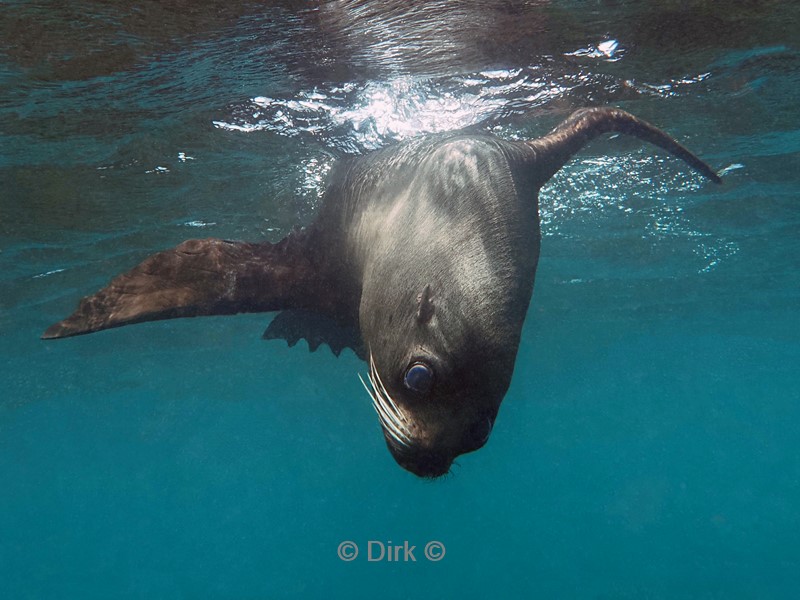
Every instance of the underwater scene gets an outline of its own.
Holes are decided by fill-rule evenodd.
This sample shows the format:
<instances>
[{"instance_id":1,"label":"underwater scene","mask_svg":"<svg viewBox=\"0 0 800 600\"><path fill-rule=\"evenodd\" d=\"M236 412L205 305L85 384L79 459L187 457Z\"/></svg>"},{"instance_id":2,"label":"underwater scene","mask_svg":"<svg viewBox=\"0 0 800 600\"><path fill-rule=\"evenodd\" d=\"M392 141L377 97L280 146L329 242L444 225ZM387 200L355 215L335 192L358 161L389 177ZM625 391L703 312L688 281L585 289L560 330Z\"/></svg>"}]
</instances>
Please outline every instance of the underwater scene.
<instances>
[{"instance_id":1,"label":"underwater scene","mask_svg":"<svg viewBox=\"0 0 800 600\"><path fill-rule=\"evenodd\" d=\"M561 598L592 599L797 598L800 588L800 3L773 1L324 0L228 1L9 0L0 8L0 598L231 598ZM40 339L88 297L156 253L205 238L257 243L221 247L270 250L255 262L254 298L192 311L173 298L149 316L98 299L84 306L104 312L107 330L63 339ZM583 140L538 180L550 148L536 144L578 110L591 107L618 108L658 127L711 167L707 174L623 128ZM513 180L453 152L402 171L394 156L423 156L428 140L470 139L534 153L513 163ZM409 336L443 327L448 317L458 335L442 337L444 366L413 354L395 376L380 360ZM309 336L275 310L346 304L352 330ZM412 462L407 450L437 418L458 423L459 444L444 463ZM299 287L293 247L341 268L320 287ZM380 255L389 267L368 279L332 235L302 237L315 229L350 236L362 257ZM417 222L392 213L366 234L384 193L430 208ZM504 202L490 218L470 213L466 230L448 201L466 207L477 189ZM145 286L162 302L182 269L147 265ZM509 255L531 272L540 235L535 284L528 308L529 284L483 258ZM504 221L525 253L483 234ZM452 169L468 194L428 185ZM197 268L217 282L246 261ZM209 288L193 273L176 290L202 296ZM409 307L408 326L382 318L395 304ZM478 238L495 240L465 255L461 243ZM292 302L265 300L266 289L283 289ZM396 174L408 187L369 187ZM142 295L141 287L120 291L121 303ZM455 390L443 405L433 398L448 384ZM352 211L348 194L360 194L365 203ZM184 245L176 260L199 255Z\"/></svg>"}]
</instances>

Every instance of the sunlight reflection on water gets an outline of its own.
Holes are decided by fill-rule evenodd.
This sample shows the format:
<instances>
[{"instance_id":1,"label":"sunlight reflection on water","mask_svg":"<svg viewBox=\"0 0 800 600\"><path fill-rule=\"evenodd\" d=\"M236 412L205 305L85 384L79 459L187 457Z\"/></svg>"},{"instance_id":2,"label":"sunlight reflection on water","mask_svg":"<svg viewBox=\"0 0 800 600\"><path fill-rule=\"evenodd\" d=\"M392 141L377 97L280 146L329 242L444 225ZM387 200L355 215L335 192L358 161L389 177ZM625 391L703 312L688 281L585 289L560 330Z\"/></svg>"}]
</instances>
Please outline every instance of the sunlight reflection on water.
<instances>
[{"instance_id":1,"label":"sunlight reflection on water","mask_svg":"<svg viewBox=\"0 0 800 600\"><path fill-rule=\"evenodd\" d=\"M302 92L291 98L256 97L231 109L229 117L213 121L214 126L221 129L246 133L268 131L288 136L311 135L340 151L359 154L418 135L454 130L477 124L486 124L512 114L521 114L543 105L569 90L591 84L588 74L575 73L562 77L555 77L542 67L531 67L524 69L494 70L454 77L420 81L410 77L397 77L389 80L318 87ZM602 81L602 85L613 87L626 84Z\"/></svg>"},{"instance_id":2,"label":"sunlight reflection on water","mask_svg":"<svg viewBox=\"0 0 800 600\"><path fill-rule=\"evenodd\" d=\"M683 94L685 86L703 82L709 74L685 77L659 85L619 81L582 71L556 75L542 65L523 68L489 70L448 78L421 80L398 76L387 81L339 84L303 91L290 98L259 96L231 108L229 117L212 122L219 129L242 133L269 132L288 137L309 136L339 153L360 154L416 136L476 126L492 130L507 137L519 139L532 135L506 127L509 116L523 115L568 93L603 85L607 89L627 89L644 96ZM542 190L539 203L544 237L575 237L605 221L618 222L647 216L647 224L630 229L631 238L682 239L693 246L693 253L702 263L696 268L703 273L738 251L724 239L715 240L692 225L680 208L663 205L661 199L677 192L697 192L704 184L702 177L651 148L645 146L629 153L579 157ZM335 159L323 154L302 161L300 181L295 192L313 207L317 207ZM605 60L618 60L625 52L614 39L577 54Z\"/></svg>"}]
</instances>

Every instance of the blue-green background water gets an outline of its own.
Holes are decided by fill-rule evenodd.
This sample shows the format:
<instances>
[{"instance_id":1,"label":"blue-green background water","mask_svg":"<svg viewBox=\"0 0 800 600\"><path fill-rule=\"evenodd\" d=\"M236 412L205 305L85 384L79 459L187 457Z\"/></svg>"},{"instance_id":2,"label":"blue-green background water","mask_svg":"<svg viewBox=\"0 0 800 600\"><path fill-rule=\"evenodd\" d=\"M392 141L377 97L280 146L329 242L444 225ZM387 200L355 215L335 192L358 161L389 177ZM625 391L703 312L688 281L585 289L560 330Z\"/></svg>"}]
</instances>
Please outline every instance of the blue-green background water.
<instances>
[{"instance_id":1,"label":"blue-green background water","mask_svg":"<svg viewBox=\"0 0 800 600\"><path fill-rule=\"evenodd\" d=\"M794 598L800 591L800 212L798 7L786 2L472 2L459 4L383 2L148 2L2 2L0 8L0 598L230 598L343 597ZM77 301L149 254L194 236L278 240L297 223L308 223L321 201L325 176L338 155L362 153L419 134L476 124L512 138L540 136L577 106L617 105L662 126L726 175L716 187L650 147L622 138L597 140L542 192L543 244L537 282L512 384L487 447L459 459L451 477L431 483L419 480L393 463L357 374L366 370L358 358L260 340L268 314L144 324L46 344L37 338L47 325L69 313ZM367 562L368 540L416 544L417 563ZM431 539L446 546L444 560L429 563L420 552ZM353 563L339 560L336 547L346 539L361 545Z\"/></svg>"}]
</instances>

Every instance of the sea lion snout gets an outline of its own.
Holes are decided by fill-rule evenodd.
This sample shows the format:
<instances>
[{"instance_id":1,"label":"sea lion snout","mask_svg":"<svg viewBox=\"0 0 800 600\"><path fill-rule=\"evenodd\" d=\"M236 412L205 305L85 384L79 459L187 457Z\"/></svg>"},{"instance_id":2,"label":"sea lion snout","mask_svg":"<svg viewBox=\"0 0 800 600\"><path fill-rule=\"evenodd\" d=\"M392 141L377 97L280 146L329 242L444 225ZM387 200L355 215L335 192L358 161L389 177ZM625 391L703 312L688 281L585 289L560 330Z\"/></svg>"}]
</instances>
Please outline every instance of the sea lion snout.
<instances>
[{"instance_id":1,"label":"sea lion snout","mask_svg":"<svg viewBox=\"0 0 800 600\"><path fill-rule=\"evenodd\" d=\"M397 463L406 470L420 477L431 479L441 477L449 472L455 455L425 451L409 453L396 453L390 444L390 450Z\"/></svg>"},{"instance_id":2,"label":"sea lion snout","mask_svg":"<svg viewBox=\"0 0 800 600\"><path fill-rule=\"evenodd\" d=\"M418 476L428 478L434 478L442 476L448 473L454 460L460 455L480 449L487 442L493 428L494 418L487 416L482 416L470 425L464 428L459 425L450 428L450 435L443 433L436 437L417 441L409 445L399 444L387 432L386 437L387 445L394 459L401 467Z\"/></svg>"}]
</instances>

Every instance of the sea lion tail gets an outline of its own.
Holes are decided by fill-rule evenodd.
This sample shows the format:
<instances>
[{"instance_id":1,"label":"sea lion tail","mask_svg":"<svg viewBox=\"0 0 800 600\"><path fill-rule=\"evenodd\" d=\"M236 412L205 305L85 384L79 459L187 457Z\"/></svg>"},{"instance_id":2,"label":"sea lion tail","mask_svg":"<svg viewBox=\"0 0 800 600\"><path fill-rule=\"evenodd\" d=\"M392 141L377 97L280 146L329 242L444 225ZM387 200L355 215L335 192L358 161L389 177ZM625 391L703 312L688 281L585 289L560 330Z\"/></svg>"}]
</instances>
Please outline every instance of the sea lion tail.
<instances>
[{"instance_id":1,"label":"sea lion tail","mask_svg":"<svg viewBox=\"0 0 800 600\"><path fill-rule=\"evenodd\" d=\"M309 232L298 229L276 244L235 242L218 239L188 240L174 248L152 255L131 270L116 277L104 289L82 299L72 315L48 328L41 338L50 339L73 336L145 321L184 317L272 311L305 306L318 275L315 263L310 254Z\"/></svg>"},{"instance_id":2,"label":"sea lion tail","mask_svg":"<svg viewBox=\"0 0 800 600\"><path fill-rule=\"evenodd\" d=\"M576 153L590 141L603 133L616 132L634 136L660 147L683 160L700 173L716 183L723 182L718 174L706 163L666 133L647 122L623 110L614 108L584 108L576 111L546 136L525 143L534 153L538 173L541 177L540 184L546 183Z\"/></svg>"}]
</instances>

